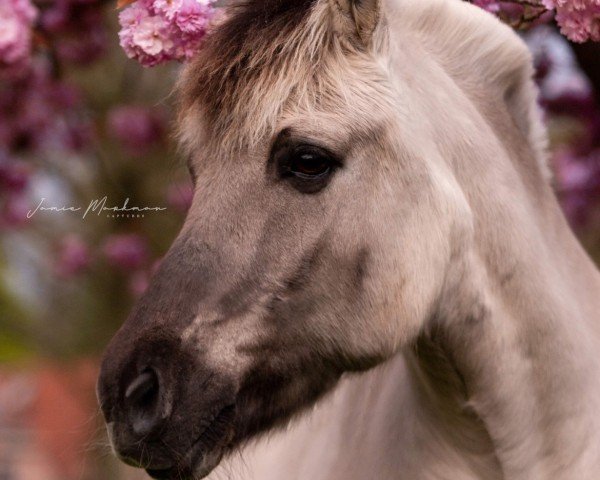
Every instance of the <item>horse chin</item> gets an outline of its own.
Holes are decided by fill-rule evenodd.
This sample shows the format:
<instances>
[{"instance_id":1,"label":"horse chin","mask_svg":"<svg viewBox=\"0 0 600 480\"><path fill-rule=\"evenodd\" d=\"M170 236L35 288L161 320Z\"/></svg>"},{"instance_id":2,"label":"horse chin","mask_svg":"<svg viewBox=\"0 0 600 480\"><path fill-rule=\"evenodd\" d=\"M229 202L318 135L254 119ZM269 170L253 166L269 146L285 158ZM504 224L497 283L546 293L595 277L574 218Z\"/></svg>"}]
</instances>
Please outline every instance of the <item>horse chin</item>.
<instances>
[{"instance_id":1,"label":"horse chin","mask_svg":"<svg viewBox=\"0 0 600 480\"><path fill-rule=\"evenodd\" d=\"M208 452L201 454L196 462L186 467L177 466L167 470L155 470L147 469L146 472L152 478L160 480L199 480L206 477L218 466L222 459L225 452L225 448L216 448Z\"/></svg>"},{"instance_id":2,"label":"horse chin","mask_svg":"<svg viewBox=\"0 0 600 480\"><path fill-rule=\"evenodd\" d=\"M199 480L209 475L219 464L225 454L231 447L235 432L234 426L235 406L226 406L213 420L183 458L180 463L169 468L159 470L145 469L149 476L159 480Z\"/></svg>"}]
</instances>

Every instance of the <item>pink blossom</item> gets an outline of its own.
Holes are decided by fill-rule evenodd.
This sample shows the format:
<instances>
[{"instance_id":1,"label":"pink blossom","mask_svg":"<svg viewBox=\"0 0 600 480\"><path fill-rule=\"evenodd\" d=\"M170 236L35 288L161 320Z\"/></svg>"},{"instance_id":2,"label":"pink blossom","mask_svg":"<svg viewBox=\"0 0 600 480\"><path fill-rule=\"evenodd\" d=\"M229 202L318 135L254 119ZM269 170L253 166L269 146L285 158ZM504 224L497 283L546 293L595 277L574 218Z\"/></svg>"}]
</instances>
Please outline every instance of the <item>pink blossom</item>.
<instances>
[{"instance_id":1,"label":"pink blossom","mask_svg":"<svg viewBox=\"0 0 600 480\"><path fill-rule=\"evenodd\" d=\"M147 8L151 9L168 20L169 21L173 21L177 15L181 7L181 0L143 0L148 6Z\"/></svg>"},{"instance_id":2,"label":"pink blossom","mask_svg":"<svg viewBox=\"0 0 600 480\"><path fill-rule=\"evenodd\" d=\"M207 27L209 21L213 14L213 8L209 1L197 0L155 0L154 4L156 11L161 13L168 20L175 23L182 32L189 34L204 33Z\"/></svg>"},{"instance_id":3,"label":"pink blossom","mask_svg":"<svg viewBox=\"0 0 600 480\"><path fill-rule=\"evenodd\" d=\"M37 15L37 11L29 0L4 0L0 5L0 37L0 69L22 69L28 63L31 50L31 27Z\"/></svg>"},{"instance_id":4,"label":"pink blossom","mask_svg":"<svg viewBox=\"0 0 600 480\"><path fill-rule=\"evenodd\" d=\"M561 29L561 32L571 40L575 42L584 42L588 40L596 41L600 41L600 0L554 0L553 2L547 0L548 4L555 3L556 15L556 19Z\"/></svg>"},{"instance_id":5,"label":"pink blossom","mask_svg":"<svg viewBox=\"0 0 600 480\"><path fill-rule=\"evenodd\" d=\"M163 52L172 50L173 46L173 42L169 37L168 31L169 27L161 17L157 16L146 16L141 19L137 29L133 33L133 42L146 55L155 57Z\"/></svg>"},{"instance_id":6,"label":"pink blossom","mask_svg":"<svg viewBox=\"0 0 600 480\"><path fill-rule=\"evenodd\" d=\"M8 0L8 4L11 4L16 14L24 21L30 24L37 18L38 12L30 0Z\"/></svg>"},{"instance_id":7,"label":"pink blossom","mask_svg":"<svg viewBox=\"0 0 600 480\"><path fill-rule=\"evenodd\" d=\"M170 55L174 45L169 39L168 25L162 17L151 15L144 1L140 0L120 13L119 18L122 28L119 33L120 43L128 56L138 60L142 65L151 67L170 59Z\"/></svg>"},{"instance_id":8,"label":"pink blossom","mask_svg":"<svg viewBox=\"0 0 600 480\"><path fill-rule=\"evenodd\" d=\"M120 13L119 18L121 29L119 36L121 45L129 57L137 60L143 65L149 67L171 60L177 60L182 61L190 59L198 50L205 35L210 21L214 14L213 0L138 0Z\"/></svg>"}]
</instances>

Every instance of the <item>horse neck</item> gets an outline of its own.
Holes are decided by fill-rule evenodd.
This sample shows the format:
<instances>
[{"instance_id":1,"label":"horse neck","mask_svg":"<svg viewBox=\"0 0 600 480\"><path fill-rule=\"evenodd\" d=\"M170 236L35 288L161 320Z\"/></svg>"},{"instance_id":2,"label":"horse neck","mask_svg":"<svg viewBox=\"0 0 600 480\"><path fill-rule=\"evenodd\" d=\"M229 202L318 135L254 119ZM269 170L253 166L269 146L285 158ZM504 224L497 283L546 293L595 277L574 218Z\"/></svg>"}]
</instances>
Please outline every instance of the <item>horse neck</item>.
<instances>
[{"instance_id":1,"label":"horse neck","mask_svg":"<svg viewBox=\"0 0 600 480\"><path fill-rule=\"evenodd\" d=\"M423 478L541 480L594 479L600 468L600 301L600 274L569 228L550 185L537 146L522 134L524 118L517 118L521 108L507 108L502 95L486 95L473 89L473 80L441 75L431 68L429 75L420 72L421 83L433 78L439 89L429 88L427 100L418 96L423 118L439 119L431 125L440 157L465 198L472 221L468 228L457 227L451 266L445 273L445 287L419 338L385 366L372 370L337 388L340 406L327 408L327 432L340 432L331 422L343 425L351 417L351 428L342 435L346 452L360 452L360 462L349 457L346 478L370 478L354 474L369 466L368 458L378 458L378 465L398 467L410 480ZM397 64L427 69L427 55L417 49L397 50ZM466 113L463 117L451 117L452 109ZM469 114L478 121L462 124ZM535 102L529 94L518 100ZM363 443L352 444L352 438L365 439ZM384 472L378 478L398 478ZM458 76L474 69L458 69ZM436 101L436 90L446 95ZM443 108L450 100L458 103ZM471 136L475 124L479 130Z\"/></svg>"},{"instance_id":2,"label":"horse neck","mask_svg":"<svg viewBox=\"0 0 600 480\"><path fill-rule=\"evenodd\" d=\"M598 415L600 400L600 275L573 235L558 207L555 196L526 147L522 152L509 151L510 160L491 170L488 159L477 160L454 171L473 213L474 230L462 240L458 258L447 275L446 287L438 308L417 344L417 368L434 399L433 410L450 410L447 423L461 417L467 430L479 433L483 426L503 473L509 479L589 479L596 475L600 464L600 424ZM474 178L466 172L481 172L494 171ZM509 157L498 155L498 163ZM507 143L515 141L508 136Z\"/></svg>"},{"instance_id":3,"label":"horse neck","mask_svg":"<svg viewBox=\"0 0 600 480\"><path fill-rule=\"evenodd\" d=\"M571 232L546 181L539 184L533 193L514 178L508 193L521 199L522 203L503 201L496 188L494 198L476 198L487 190L479 188L467 193L476 219L473 238L464 240L466 247L447 275L446 285L438 307L418 339L385 366L356 379L355 387L345 387L343 406L351 413L369 412L369 424L360 426L362 437L378 439L370 443L388 463L411 473L406 478L424 478L540 480L595 479L600 467L600 423L598 416L600 401L600 275ZM460 180L467 191L472 178ZM507 169L520 176L517 168L507 164ZM369 397L357 393L364 390L376 393Z\"/></svg>"},{"instance_id":4,"label":"horse neck","mask_svg":"<svg viewBox=\"0 0 600 480\"><path fill-rule=\"evenodd\" d=\"M461 439L474 438L474 444L489 445L505 479L593 479L600 466L600 334L600 274L574 237L559 207L534 139L522 132L538 130L526 113L532 111L535 100L532 90L523 82L521 94L508 98L490 80L471 78L483 68L438 68L451 63L447 46L422 51L416 48L394 50L397 77L404 75L402 65L411 65L411 72L422 84L431 81L426 98L415 89L406 93L407 100L418 99L419 118L437 120L428 124L448 180L456 183L457 196L464 196L466 207L458 220L470 219L455 228L451 266L445 273L445 288L435 309L410 355L412 378L418 390L427 394L422 404L428 408L430 424L451 430L462 429ZM460 2L431 2L447 7L429 43L434 44L445 37L440 28L473 30L459 15L464 7ZM494 54L481 57L461 54L460 58L494 62ZM457 446L466 455L472 454L473 446L466 440ZM476 48L477 41L464 41L465 48ZM405 29L418 28L427 22L414 22ZM490 65L489 72L501 71L502 65ZM394 36L408 35L398 26ZM517 44L514 58L518 58L521 47ZM409 90L411 83L404 81L403 90ZM457 11L448 23L443 19ZM529 69L524 63L523 78ZM415 6L419 2L400 1ZM427 155L432 163L437 155Z\"/></svg>"}]
</instances>

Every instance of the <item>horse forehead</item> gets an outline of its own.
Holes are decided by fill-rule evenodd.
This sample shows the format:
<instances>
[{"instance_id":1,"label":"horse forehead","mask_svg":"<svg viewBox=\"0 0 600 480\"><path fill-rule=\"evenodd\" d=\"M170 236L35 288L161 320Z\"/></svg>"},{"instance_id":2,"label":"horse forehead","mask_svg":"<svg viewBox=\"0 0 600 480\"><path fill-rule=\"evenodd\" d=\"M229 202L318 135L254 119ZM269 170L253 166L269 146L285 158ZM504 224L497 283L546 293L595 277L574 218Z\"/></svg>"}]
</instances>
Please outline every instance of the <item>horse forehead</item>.
<instances>
[{"instance_id":1,"label":"horse forehead","mask_svg":"<svg viewBox=\"0 0 600 480\"><path fill-rule=\"evenodd\" d=\"M291 128L307 138L313 138L334 144L346 135L371 131L375 125L380 129L393 123L389 120L396 115L395 98L391 87L385 80L385 73L373 68L367 59L355 60L353 65L338 59L332 59L326 70L309 79L302 76L278 76L271 72L264 72L264 80L258 85L241 86L229 103L223 105L216 115L207 113L207 108L212 108L205 96L196 98L194 103L180 113L179 132L180 141L190 154L208 150L214 158L224 155L234 155L240 151L255 150L265 143L269 143L278 131Z\"/></svg>"}]
</instances>

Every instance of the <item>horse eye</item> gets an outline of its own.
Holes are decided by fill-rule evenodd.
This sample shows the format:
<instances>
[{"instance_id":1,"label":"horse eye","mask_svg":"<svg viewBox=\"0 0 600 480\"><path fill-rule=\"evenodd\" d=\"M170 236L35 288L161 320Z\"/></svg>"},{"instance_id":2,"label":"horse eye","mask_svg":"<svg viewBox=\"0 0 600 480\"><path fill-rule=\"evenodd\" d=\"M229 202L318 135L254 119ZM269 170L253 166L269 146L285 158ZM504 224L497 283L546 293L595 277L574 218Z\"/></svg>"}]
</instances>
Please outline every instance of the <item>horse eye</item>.
<instances>
[{"instance_id":1,"label":"horse eye","mask_svg":"<svg viewBox=\"0 0 600 480\"><path fill-rule=\"evenodd\" d=\"M340 162L331 154L323 148L308 144L294 145L288 144L275 153L275 158L280 177L284 179L289 179L293 186L300 191L304 193L316 193L322 189L327 185L332 174L336 168L340 166Z\"/></svg>"},{"instance_id":2,"label":"horse eye","mask_svg":"<svg viewBox=\"0 0 600 480\"><path fill-rule=\"evenodd\" d=\"M327 156L314 152L306 151L304 152L300 151L295 154L291 160L289 172L298 177L309 179L326 175L332 169L331 159Z\"/></svg>"}]
</instances>

